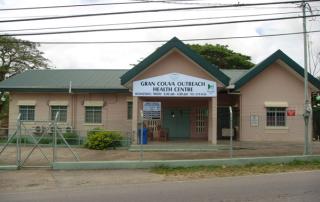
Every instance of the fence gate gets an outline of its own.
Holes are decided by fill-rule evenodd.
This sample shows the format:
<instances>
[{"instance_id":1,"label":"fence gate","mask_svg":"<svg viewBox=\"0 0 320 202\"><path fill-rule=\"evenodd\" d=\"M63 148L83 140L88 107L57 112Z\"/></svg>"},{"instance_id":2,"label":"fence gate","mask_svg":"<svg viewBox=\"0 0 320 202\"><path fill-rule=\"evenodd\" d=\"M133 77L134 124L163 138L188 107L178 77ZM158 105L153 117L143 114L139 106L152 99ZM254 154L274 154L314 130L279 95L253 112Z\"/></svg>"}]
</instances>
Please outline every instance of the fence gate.
<instances>
[{"instance_id":1,"label":"fence gate","mask_svg":"<svg viewBox=\"0 0 320 202\"><path fill-rule=\"evenodd\" d=\"M5 154L5 150L11 150L8 155L12 155L15 146L15 164L18 168L35 167L52 167L52 163L57 161L57 154L58 142L60 147L67 148L71 153L76 161L79 161L79 157L72 149L69 144L66 140L57 124L57 122L59 115L59 111L55 117L55 121L35 121L32 123L36 125L30 127L30 123L21 120L20 117L21 115L18 116L16 129L11 134L9 129L8 140L0 150L0 163L2 163L1 159Z\"/></svg>"}]
</instances>

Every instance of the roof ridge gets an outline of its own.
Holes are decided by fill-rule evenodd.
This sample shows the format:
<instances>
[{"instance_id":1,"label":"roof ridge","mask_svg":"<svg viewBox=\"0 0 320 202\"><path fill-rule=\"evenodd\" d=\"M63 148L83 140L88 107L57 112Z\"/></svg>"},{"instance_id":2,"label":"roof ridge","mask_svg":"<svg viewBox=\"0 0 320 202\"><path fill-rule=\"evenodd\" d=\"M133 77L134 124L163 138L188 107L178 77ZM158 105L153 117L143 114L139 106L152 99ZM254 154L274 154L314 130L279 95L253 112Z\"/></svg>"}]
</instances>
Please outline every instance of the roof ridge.
<instances>
[{"instance_id":1,"label":"roof ridge","mask_svg":"<svg viewBox=\"0 0 320 202\"><path fill-rule=\"evenodd\" d=\"M206 71L208 72L208 74L214 77L224 85L226 86L229 85L230 78L221 71L219 69L216 65L212 64L204 58L190 48L180 40L176 36L171 39L163 45L159 47L138 64L124 74L120 77L122 86L124 85L136 76L152 65L154 63L170 51L176 49L184 55L190 59Z\"/></svg>"}]
</instances>

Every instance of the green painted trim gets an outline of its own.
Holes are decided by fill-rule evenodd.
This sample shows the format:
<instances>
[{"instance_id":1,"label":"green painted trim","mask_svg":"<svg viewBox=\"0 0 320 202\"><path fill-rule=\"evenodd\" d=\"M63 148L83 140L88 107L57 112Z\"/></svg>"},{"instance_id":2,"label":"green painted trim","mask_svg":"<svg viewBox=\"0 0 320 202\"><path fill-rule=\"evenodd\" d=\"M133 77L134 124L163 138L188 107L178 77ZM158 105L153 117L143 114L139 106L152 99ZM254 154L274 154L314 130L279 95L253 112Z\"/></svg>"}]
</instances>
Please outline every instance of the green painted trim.
<instances>
[{"instance_id":1,"label":"green painted trim","mask_svg":"<svg viewBox=\"0 0 320 202\"><path fill-rule=\"evenodd\" d=\"M75 170L98 169L144 169L151 168L159 166L178 167L204 166L214 165L218 166L227 165L244 165L248 164L279 163L287 163L295 160L308 161L316 160L320 160L320 155L311 155L307 156L290 156L268 157L232 158L226 159L210 159L188 160L157 160L135 161L91 161L69 162L56 162L51 165L54 170Z\"/></svg>"},{"instance_id":2,"label":"green painted trim","mask_svg":"<svg viewBox=\"0 0 320 202\"><path fill-rule=\"evenodd\" d=\"M61 93L69 93L69 89L61 88L0 88L0 91L13 92L26 92L39 93L37 92L43 93L47 92L50 93L54 92ZM129 93L131 92L127 89L72 89L72 93Z\"/></svg>"},{"instance_id":3,"label":"green painted trim","mask_svg":"<svg viewBox=\"0 0 320 202\"><path fill-rule=\"evenodd\" d=\"M267 68L277 60L280 59L301 76L304 77L304 68L302 67L288 56L280 50L277 50L277 51L264 60L260 63L254 67L247 73L235 83L235 89L239 89L240 88L260 73ZM317 88L320 89L320 80L319 80L314 77L309 73L308 76L309 82Z\"/></svg>"},{"instance_id":4,"label":"green painted trim","mask_svg":"<svg viewBox=\"0 0 320 202\"><path fill-rule=\"evenodd\" d=\"M221 71L220 71L218 67L210 63L197 53L192 50L186 45L181 41L177 38L175 37L168 41L167 43L160 47L154 52L134 67L128 71L123 75L120 77L122 86L128 82L159 59L167 53L174 48L178 49L180 51L199 65L226 86L229 85L230 78Z\"/></svg>"},{"instance_id":5,"label":"green painted trim","mask_svg":"<svg viewBox=\"0 0 320 202\"><path fill-rule=\"evenodd\" d=\"M18 166L14 165L0 165L0 170L18 170Z\"/></svg>"}]
</instances>

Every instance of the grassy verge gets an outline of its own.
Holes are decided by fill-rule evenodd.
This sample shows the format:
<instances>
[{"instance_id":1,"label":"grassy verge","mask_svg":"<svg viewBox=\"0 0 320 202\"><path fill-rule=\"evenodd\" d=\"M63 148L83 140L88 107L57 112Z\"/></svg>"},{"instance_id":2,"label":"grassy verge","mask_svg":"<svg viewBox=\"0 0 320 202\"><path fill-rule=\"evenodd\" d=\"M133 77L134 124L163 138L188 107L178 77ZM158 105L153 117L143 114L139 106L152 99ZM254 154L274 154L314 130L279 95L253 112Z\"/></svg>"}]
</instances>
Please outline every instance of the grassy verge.
<instances>
[{"instance_id":1,"label":"grassy verge","mask_svg":"<svg viewBox=\"0 0 320 202\"><path fill-rule=\"evenodd\" d=\"M292 171L315 170L320 169L320 161L293 161L289 163L279 164L251 164L240 166L205 166L183 167L176 167L174 168L162 166L151 169L151 172L164 175L171 176L178 176L194 178L195 177L201 177L216 176L218 177L233 176L250 175L255 174L272 173L287 172Z\"/></svg>"}]
</instances>

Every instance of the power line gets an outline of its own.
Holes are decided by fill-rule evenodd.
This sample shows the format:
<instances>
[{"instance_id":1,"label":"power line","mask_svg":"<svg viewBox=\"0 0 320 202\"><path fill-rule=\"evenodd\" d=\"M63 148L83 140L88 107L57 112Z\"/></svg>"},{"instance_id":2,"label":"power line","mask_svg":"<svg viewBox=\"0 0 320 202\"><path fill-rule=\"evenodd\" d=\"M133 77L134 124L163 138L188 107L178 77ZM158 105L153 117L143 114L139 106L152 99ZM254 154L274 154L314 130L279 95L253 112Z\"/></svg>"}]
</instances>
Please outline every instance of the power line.
<instances>
[{"instance_id":1,"label":"power line","mask_svg":"<svg viewBox=\"0 0 320 202\"><path fill-rule=\"evenodd\" d=\"M132 41L76 41L72 42L68 41L63 42L55 41L51 41L53 42L48 41L40 42L41 41L35 42L27 42L30 43L51 44L57 45L74 44L124 44L145 43L160 43L167 42L167 40L136 40ZM190 41L204 41L219 40L240 39L254 38L273 37L281 36L296 35L302 34L305 32L290 32L288 33L266 34L262 35L257 35L237 36L220 37L202 38L184 39L180 40L185 42ZM312 30L305 33L311 33L309 34L316 33L320 33L320 30ZM6 43L24 43L23 41L21 42L3 42Z\"/></svg>"},{"instance_id":2,"label":"power line","mask_svg":"<svg viewBox=\"0 0 320 202\"><path fill-rule=\"evenodd\" d=\"M276 15L289 14L293 14L302 13L300 12L280 12L276 13L268 13L258 14L244 15L224 16L209 17L195 18L190 18L171 20L164 20L144 21L137 21L133 22L117 23L99 24L89 25L71 26L51 27L36 28L22 29L1 30L0 31L1 32L23 31L27 31L46 30L56 29L75 28L96 27L104 26L117 25L125 25L142 24L153 23L172 22L188 21L203 20L218 19L231 18L246 17L263 16Z\"/></svg>"},{"instance_id":3,"label":"power line","mask_svg":"<svg viewBox=\"0 0 320 202\"><path fill-rule=\"evenodd\" d=\"M147 10L125 11L116 12L102 13L81 14L75 15L69 15L52 17L32 18L17 19L7 20L1 20L0 23L16 22L29 21L45 20L60 19L71 18L86 17L101 16L112 15L131 14L144 13L157 12L161 12L180 11L193 10L219 8L241 7L252 6L270 5L289 4L295 4L305 2L300 0L298 1L292 1L270 2L261 3L237 4L232 4L216 6L207 6L185 7L177 8L155 9ZM320 0L308 0L308 2L316 2L320 1Z\"/></svg>"},{"instance_id":4,"label":"power line","mask_svg":"<svg viewBox=\"0 0 320 202\"><path fill-rule=\"evenodd\" d=\"M201 26L218 25L229 24L244 23L253 22L270 21L287 20L292 19L303 18L300 16L293 16L291 17L272 18L264 19L259 19L245 20L233 21L215 22L201 23L187 24L171 25L153 26L137 27L117 28L98 29L78 30L63 31L49 32L26 33L3 34L0 35L1 36L23 36L40 35L61 34L82 33L93 32L120 31L139 30L152 29L169 28L190 27ZM320 16L320 14L314 14L316 15L311 15L305 17L315 17Z\"/></svg>"},{"instance_id":5,"label":"power line","mask_svg":"<svg viewBox=\"0 0 320 202\"><path fill-rule=\"evenodd\" d=\"M136 4L156 3L161 3L165 1L135 1L133 2L125 2L107 3L100 3L82 4L77 4L65 5L49 6L31 7L10 8L8 8L0 9L0 11L9 11L24 10L28 10L45 9L63 8L78 7L83 7L100 6L118 5Z\"/></svg>"},{"instance_id":6,"label":"power line","mask_svg":"<svg viewBox=\"0 0 320 202\"><path fill-rule=\"evenodd\" d=\"M186 5L204 5L208 6L213 5L225 5L227 4L217 3L202 3L200 2L196 3L198 2L194 2L188 3L190 2L185 2L181 1L183 2L175 1L164 1L166 2L161 2L159 3L171 4ZM287 7L281 7L284 8L289 8Z\"/></svg>"},{"instance_id":7,"label":"power line","mask_svg":"<svg viewBox=\"0 0 320 202\"><path fill-rule=\"evenodd\" d=\"M254 10L261 9L293 9L300 9L297 7L279 7L281 6L273 7L269 7L271 6L265 7L260 6L258 7L249 7L231 8L219 8L219 10L230 10L247 9L256 9ZM31 15L27 16L1 16L1 19L15 19L28 18L32 18L49 17L53 17L64 16L62 15ZM315 8L320 8L316 6L313 6L312 8L318 10Z\"/></svg>"}]
</instances>

